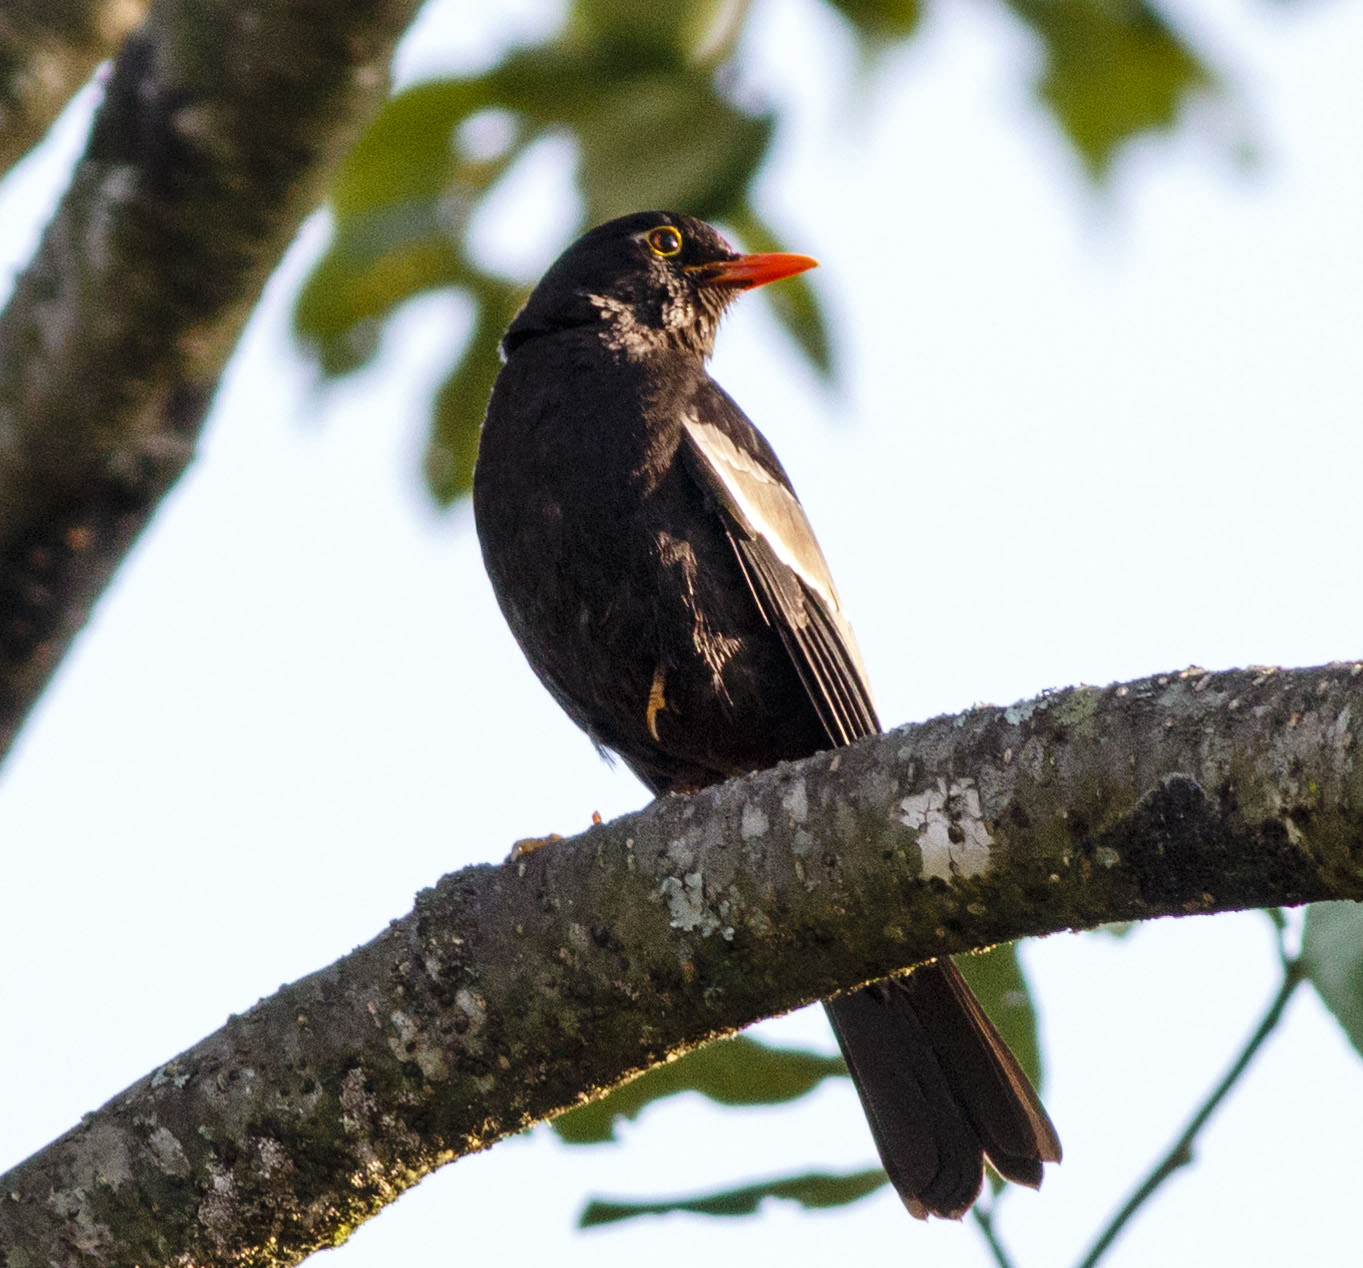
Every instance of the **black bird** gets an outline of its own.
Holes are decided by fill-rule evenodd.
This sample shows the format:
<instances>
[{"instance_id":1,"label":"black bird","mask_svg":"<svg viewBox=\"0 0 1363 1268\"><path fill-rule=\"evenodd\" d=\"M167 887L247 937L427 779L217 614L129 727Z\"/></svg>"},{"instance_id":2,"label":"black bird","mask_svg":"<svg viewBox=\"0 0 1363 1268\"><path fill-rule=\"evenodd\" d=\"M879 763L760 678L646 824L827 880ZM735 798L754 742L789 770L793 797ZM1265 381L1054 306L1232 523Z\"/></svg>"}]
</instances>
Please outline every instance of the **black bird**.
<instances>
[{"instance_id":1,"label":"black bird","mask_svg":"<svg viewBox=\"0 0 1363 1268\"><path fill-rule=\"evenodd\" d=\"M681 214L647 211L597 226L568 248L543 277L501 341L504 358L483 425L474 483L474 507L484 559L503 613L537 676L598 747L614 750L656 795L698 787L855 740L880 730L860 656L819 546L782 466L764 438L705 369L721 316L739 292L813 267L808 256L736 253L711 226ZM1060 1142L1034 1090L952 963L946 958L829 1001L826 1006L889 1177L912 1214L960 1217L979 1193L984 1155L1006 1179L1039 1186L1045 1161L1060 1161Z\"/></svg>"}]
</instances>

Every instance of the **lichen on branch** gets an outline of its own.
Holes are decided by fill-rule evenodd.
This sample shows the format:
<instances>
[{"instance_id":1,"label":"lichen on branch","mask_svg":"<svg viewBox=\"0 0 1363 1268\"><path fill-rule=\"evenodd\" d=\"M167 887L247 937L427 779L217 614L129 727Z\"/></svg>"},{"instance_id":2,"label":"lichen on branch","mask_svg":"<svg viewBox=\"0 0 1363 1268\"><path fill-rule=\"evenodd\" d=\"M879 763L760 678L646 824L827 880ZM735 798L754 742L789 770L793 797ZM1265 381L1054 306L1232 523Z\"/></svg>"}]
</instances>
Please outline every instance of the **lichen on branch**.
<instances>
[{"instance_id":1,"label":"lichen on branch","mask_svg":"<svg viewBox=\"0 0 1363 1268\"><path fill-rule=\"evenodd\" d=\"M1023 936L1125 920L1363 896L1363 665L1292 671L1184 672L1117 686L1059 691L1008 709L976 708L654 806L497 866L472 867L444 878L370 944L268 999L137 1083L0 1181L0 1252L22 1245L34 1264L287 1264L337 1240L434 1168L554 1114L707 1039L929 958Z\"/></svg>"}]
</instances>

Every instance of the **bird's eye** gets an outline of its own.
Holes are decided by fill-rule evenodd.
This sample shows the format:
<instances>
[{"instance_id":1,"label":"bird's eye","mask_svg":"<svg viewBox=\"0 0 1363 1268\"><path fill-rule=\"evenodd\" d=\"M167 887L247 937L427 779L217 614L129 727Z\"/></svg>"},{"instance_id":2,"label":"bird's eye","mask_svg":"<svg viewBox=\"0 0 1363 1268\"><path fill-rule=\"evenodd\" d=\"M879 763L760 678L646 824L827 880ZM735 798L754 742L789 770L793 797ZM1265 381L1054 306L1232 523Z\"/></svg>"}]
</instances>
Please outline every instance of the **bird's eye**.
<instances>
[{"instance_id":1,"label":"bird's eye","mask_svg":"<svg viewBox=\"0 0 1363 1268\"><path fill-rule=\"evenodd\" d=\"M646 239L651 250L660 257L667 258L677 255L682 250L682 236L674 226L666 225L655 228L647 234Z\"/></svg>"}]
</instances>

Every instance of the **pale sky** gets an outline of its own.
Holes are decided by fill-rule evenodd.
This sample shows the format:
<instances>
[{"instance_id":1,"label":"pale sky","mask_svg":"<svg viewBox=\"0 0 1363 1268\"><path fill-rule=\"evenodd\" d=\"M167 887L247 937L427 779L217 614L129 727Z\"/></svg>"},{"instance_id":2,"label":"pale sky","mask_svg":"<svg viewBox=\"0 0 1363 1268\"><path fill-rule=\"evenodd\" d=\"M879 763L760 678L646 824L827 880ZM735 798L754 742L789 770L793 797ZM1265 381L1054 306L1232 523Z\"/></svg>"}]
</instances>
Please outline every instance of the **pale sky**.
<instances>
[{"instance_id":1,"label":"pale sky","mask_svg":"<svg viewBox=\"0 0 1363 1268\"><path fill-rule=\"evenodd\" d=\"M814 280L838 332L842 388L822 390L756 298L746 298L721 335L714 372L778 448L822 537L889 723L1190 665L1305 664L1363 656L1363 587L1359 587L1363 148L1358 142L1363 7L1339 3L1173 5L1239 90L1231 102L1205 106L1175 138L1144 141L1123 158L1109 190L1095 195L1025 87L1037 50L997 6L950 2L931 7L920 37L855 87L851 44L821 5L761 4L744 68L749 88L781 103L787 121L760 185L762 209L794 248L822 260ZM414 302L389 332L377 367L337 387L320 387L288 337L288 306L327 232L319 215L301 233L234 358L197 458L106 596L0 774L0 941L10 1042L0 1047L0 1169L20 1160L131 1082L274 990L369 939L446 870L503 857L512 840L639 808L647 796L627 772L604 765L538 686L504 627L483 577L467 508L436 513L419 485L426 404L468 320L456 298ZM875 1157L851 1087L840 1082L793 1106L736 1116L688 1099L653 1110L613 1147L569 1150L542 1128L436 1174L323 1261L331 1268L499 1262L682 1264L713 1256L980 1266L991 1262L973 1228L911 1222L890 1192L817 1216L771 1203L758 1219L649 1219L581 1235L571 1226L585 1198L694 1193L805 1169L860 1169ZM1144 927L1128 938L1053 936L1025 952L1044 1023L1048 1100L1067 1152L1039 1194L1011 1194L998 1220L1020 1268L1070 1264L1216 1080L1276 988L1267 920L1252 914ZM1104 1262L1114 1267L1355 1262L1356 1141L1363 1136L1363 1065L1312 995L1300 992L1281 1031L1203 1138L1195 1168L1174 1179ZM538 272L574 220L568 147L550 142L507 184L478 231L498 259ZM558 6L525 1L480 15L445 0L432 5L401 53L404 78L482 65L514 35L551 28ZM87 92L47 147L0 188L6 276L22 264L81 144L92 101ZM833 1046L817 1010L764 1025L766 1037ZM1248 168L1227 155L1246 142L1258 153Z\"/></svg>"}]
</instances>

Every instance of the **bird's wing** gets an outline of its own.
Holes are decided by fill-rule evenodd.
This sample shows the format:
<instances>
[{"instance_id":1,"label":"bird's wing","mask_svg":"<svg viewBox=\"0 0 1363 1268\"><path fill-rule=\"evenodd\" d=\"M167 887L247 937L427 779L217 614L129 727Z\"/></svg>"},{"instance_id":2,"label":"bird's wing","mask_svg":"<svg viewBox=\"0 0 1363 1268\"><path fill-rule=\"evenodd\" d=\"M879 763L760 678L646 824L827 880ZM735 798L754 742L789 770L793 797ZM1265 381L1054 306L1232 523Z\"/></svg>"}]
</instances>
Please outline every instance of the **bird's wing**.
<instances>
[{"instance_id":1,"label":"bird's wing","mask_svg":"<svg viewBox=\"0 0 1363 1268\"><path fill-rule=\"evenodd\" d=\"M766 621L777 630L832 743L843 744L880 730L863 663L825 560L804 511L769 446L734 403L717 388L701 408L690 410L683 420L686 452L693 474L717 506L755 600Z\"/></svg>"}]
</instances>

